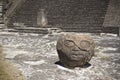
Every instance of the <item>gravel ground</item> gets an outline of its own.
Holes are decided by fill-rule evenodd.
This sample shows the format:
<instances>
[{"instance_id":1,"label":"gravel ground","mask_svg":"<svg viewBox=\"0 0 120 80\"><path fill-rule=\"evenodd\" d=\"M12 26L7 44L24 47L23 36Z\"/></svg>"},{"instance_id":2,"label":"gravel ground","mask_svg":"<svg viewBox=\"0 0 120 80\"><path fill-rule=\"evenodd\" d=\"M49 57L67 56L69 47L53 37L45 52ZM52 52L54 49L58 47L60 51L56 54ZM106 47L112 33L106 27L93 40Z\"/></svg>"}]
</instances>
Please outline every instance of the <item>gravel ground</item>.
<instances>
[{"instance_id":1,"label":"gravel ground","mask_svg":"<svg viewBox=\"0 0 120 80\"><path fill-rule=\"evenodd\" d=\"M0 42L3 46L4 48L4 52L6 55L6 57L5 58L12 62L18 69L22 71L23 75L25 75L27 79L28 80L120 80L120 38L119 38L112 34L92 35L94 34L83 34L85 35L89 35L94 38L95 44L95 55L91 60L90 62L91 66L85 68L81 68L77 67L74 69L69 69L56 64L55 64L58 60L59 62L58 56L56 50L56 42L60 34L67 34L65 33L54 33L50 35L47 34L45 35L25 33L22 34L16 33L0 32Z\"/></svg>"}]
</instances>

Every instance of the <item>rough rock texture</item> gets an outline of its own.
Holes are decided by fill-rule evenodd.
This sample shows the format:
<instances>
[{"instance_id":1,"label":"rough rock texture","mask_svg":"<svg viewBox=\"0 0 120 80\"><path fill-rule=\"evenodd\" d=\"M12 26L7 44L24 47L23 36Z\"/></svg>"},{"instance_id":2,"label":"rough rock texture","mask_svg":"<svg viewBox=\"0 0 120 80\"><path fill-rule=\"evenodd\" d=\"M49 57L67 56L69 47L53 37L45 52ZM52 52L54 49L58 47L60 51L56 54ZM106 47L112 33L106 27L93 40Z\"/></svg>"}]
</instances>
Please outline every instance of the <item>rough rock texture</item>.
<instances>
[{"instance_id":1,"label":"rough rock texture","mask_svg":"<svg viewBox=\"0 0 120 80\"><path fill-rule=\"evenodd\" d=\"M101 35L102 36L96 35L92 35L93 40L94 38L95 46L95 55L90 61L91 66L84 68L77 67L74 69L70 69L63 67L59 65L53 64L57 61L59 61L58 58L57 52L56 51L56 47L57 39L59 36L59 34L45 35L40 35L28 33L23 34L13 33L4 32L0 32L0 42L3 46L4 51L6 54L6 59L14 63L15 66L21 70L23 74L27 77L27 80L120 80L120 38L113 36L109 34L109 36L105 34ZM59 33L62 34L66 34L64 33ZM84 35L86 35L85 32ZM89 35L91 34L86 34Z\"/></svg>"},{"instance_id":2,"label":"rough rock texture","mask_svg":"<svg viewBox=\"0 0 120 80\"><path fill-rule=\"evenodd\" d=\"M105 32L116 33L117 30L118 32L117 28L113 28L111 29L107 28L103 28L102 26L104 21L105 13L106 15L107 8L109 4L109 0L26 0L26 2L22 5L20 9L16 10L15 14L11 17L11 21L13 22L13 25L10 25L12 28L15 23L19 24L18 26L22 26L20 24L23 24L28 27L34 27L38 25L39 23L39 19L36 19L39 17L38 12L39 14L39 9L44 9L46 11L46 15L48 27L50 26L56 28L60 28L65 31L78 32L93 32L91 33Z\"/></svg>"},{"instance_id":3,"label":"rough rock texture","mask_svg":"<svg viewBox=\"0 0 120 80\"><path fill-rule=\"evenodd\" d=\"M64 66L68 67L72 67L81 66L83 67L86 63L90 61L90 60L94 54L94 44L92 38L90 38L90 36L83 35L73 34L69 34L65 35L59 38L57 44L57 50L60 60L60 61Z\"/></svg>"}]
</instances>

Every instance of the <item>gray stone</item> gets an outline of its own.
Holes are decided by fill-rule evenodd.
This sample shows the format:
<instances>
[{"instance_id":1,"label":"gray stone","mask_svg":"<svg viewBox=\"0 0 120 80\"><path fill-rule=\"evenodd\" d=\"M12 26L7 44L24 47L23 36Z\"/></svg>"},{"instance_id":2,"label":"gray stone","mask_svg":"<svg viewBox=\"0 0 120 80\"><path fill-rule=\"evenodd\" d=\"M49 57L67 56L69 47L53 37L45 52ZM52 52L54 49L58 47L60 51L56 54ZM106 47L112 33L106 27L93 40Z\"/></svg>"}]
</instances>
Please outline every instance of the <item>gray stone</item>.
<instances>
[{"instance_id":1,"label":"gray stone","mask_svg":"<svg viewBox=\"0 0 120 80\"><path fill-rule=\"evenodd\" d=\"M82 67L88 62L89 62L94 54L94 42L90 36L83 35L73 34L66 34L68 35L64 35L58 39L56 48L57 48L58 55L61 63L66 67L72 68L80 66L81 67Z\"/></svg>"}]
</instances>

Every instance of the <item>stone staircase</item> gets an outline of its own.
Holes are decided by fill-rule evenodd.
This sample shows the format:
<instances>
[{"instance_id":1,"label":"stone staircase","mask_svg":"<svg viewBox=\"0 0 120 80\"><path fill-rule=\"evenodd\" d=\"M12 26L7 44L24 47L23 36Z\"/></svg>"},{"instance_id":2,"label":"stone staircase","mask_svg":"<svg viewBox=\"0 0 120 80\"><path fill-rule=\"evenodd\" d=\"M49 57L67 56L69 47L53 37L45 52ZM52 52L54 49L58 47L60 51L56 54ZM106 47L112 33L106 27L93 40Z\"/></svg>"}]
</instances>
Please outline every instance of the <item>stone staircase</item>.
<instances>
[{"instance_id":1,"label":"stone staircase","mask_svg":"<svg viewBox=\"0 0 120 80\"><path fill-rule=\"evenodd\" d=\"M26 0L22 5L20 8L15 10L15 14L10 18L10 21L12 21L12 23L21 23L25 25L29 30L29 27L37 27L37 14L39 9L45 9L45 10L47 13L48 26L47 27L57 28L61 28L63 31L72 32L82 32L99 33L104 32L117 33L117 29L116 28L110 29L104 28L103 25L104 19L106 12L108 6L109 0ZM8 26L11 27L16 26L13 24L11 25ZM107 30L104 30L105 29Z\"/></svg>"},{"instance_id":2,"label":"stone staircase","mask_svg":"<svg viewBox=\"0 0 120 80\"><path fill-rule=\"evenodd\" d=\"M0 28L1 30L4 26L4 24L2 12L2 3L0 3Z\"/></svg>"},{"instance_id":3,"label":"stone staircase","mask_svg":"<svg viewBox=\"0 0 120 80\"><path fill-rule=\"evenodd\" d=\"M0 5L0 24L4 23L3 22L2 10L2 5Z\"/></svg>"},{"instance_id":4,"label":"stone staircase","mask_svg":"<svg viewBox=\"0 0 120 80\"><path fill-rule=\"evenodd\" d=\"M4 14L3 14L5 19L5 23L4 21L5 25L7 25L7 27L10 23L11 25L11 17L13 17L16 12L16 10L18 10L26 0L8 0L8 2L3 1L3 9L4 7L3 11L4 9Z\"/></svg>"}]
</instances>

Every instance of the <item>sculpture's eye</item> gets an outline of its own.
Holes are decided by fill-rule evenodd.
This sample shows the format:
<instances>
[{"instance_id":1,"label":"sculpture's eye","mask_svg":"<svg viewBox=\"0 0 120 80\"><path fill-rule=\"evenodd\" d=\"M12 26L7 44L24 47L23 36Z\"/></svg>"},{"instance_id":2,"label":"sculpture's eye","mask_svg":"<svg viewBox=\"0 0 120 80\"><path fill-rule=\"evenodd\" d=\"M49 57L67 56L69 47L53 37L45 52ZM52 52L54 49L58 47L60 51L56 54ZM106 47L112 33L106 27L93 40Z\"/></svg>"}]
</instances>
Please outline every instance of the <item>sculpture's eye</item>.
<instances>
[{"instance_id":1,"label":"sculpture's eye","mask_svg":"<svg viewBox=\"0 0 120 80\"><path fill-rule=\"evenodd\" d=\"M87 41L82 41L81 40L80 45L82 49L86 49L90 47L90 43Z\"/></svg>"},{"instance_id":2,"label":"sculpture's eye","mask_svg":"<svg viewBox=\"0 0 120 80\"><path fill-rule=\"evenodd\" d=\"M73 41L71 40L65 40L64 45L70 47L74 46L75 45Z\"/></svg>"}]
</instances>

